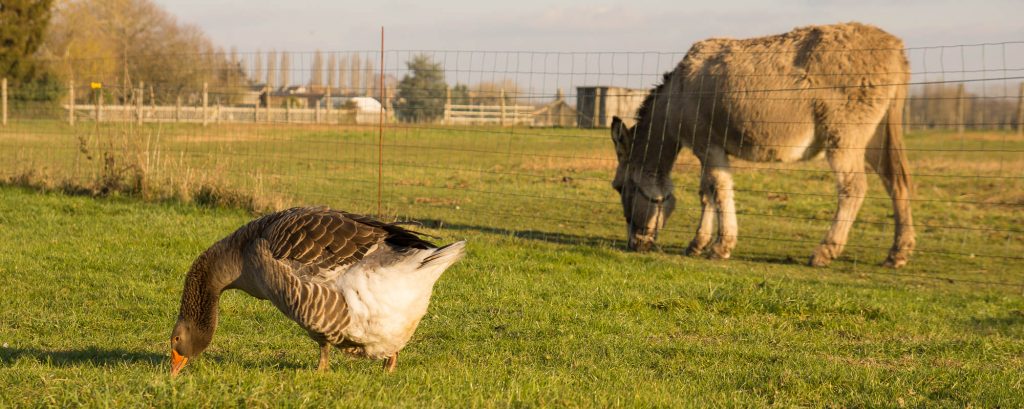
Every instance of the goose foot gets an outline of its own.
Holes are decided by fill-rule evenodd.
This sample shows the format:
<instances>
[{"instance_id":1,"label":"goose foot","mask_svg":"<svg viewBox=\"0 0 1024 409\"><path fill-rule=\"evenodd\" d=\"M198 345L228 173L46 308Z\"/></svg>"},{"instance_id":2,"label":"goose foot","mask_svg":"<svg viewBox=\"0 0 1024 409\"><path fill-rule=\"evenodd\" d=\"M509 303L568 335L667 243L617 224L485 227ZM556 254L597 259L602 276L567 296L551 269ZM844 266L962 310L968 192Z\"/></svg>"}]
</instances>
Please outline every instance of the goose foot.
<instances>
[{"instance_id":1,"label":"goose foot","mask_svg":"<svg viewBox=\"0 0 1024 409\"><path fill-rule=\"evenodd\" d=\"M396 352L391 356L386 359L383 366L384 371L388 373L393 373L397 365L397 359L398 353Z\"/></svg>"}]
</instances>

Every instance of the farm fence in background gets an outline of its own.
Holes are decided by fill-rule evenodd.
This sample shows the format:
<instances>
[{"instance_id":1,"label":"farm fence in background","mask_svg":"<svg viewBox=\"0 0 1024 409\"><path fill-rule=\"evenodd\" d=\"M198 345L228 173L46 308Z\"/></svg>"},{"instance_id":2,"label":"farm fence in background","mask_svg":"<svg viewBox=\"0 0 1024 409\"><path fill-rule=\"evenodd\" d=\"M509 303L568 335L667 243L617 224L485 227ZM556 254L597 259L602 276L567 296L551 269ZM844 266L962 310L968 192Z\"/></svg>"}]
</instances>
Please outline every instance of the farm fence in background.
<instances>
[{"instance_id":1,"label":"farm fence in background","mask_svg":"<svg viewBox=\"0 0 1024 409\"><path fill-rule=\"evenodd\" d=\"M102 193L119 191L153 198L175 198L264 209L303 204L325 204L355 212L416 220L451 232L482 231L556 243L624 247L624 222L618 194L609 186L617 163L607 127L612 116L631 118L646 92L686 55L682 52L565 52L392 50L343 52L274 52L263 64L263 53L220 54L221 68L184 79L133 78L131 72L96 72L87 61L53 61L69 72L55 101L3 80L0 177L6 183ZM915 191L913 201L918 247L907 269L897 272L868 268L883 261L892 237L891 201L874 177L839 267L877 274L900 274L1024 290L1024 42L907 48L912 71L903 125ZM823 160L795 163L761 163L733 161L740 236L733 258L774 263L804 262L827 229L835 209L834 177ZM684 148L673 173L679 205L658 238L663 250L679 254L692 236L700 211L698 161ZM750 98L800 98L799 90L756 89ZM849 73L852 86L869 73Z\"/></svg>"}]
</instances>

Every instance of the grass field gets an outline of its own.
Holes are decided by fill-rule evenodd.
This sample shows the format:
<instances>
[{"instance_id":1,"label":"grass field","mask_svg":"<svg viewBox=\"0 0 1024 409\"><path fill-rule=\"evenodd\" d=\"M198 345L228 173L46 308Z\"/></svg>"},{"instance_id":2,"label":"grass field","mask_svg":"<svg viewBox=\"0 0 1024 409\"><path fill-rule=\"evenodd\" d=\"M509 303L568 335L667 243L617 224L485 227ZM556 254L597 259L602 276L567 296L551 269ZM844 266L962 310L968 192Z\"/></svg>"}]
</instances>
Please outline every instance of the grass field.
<instances>
[{"instance_id":1,"label":"grass field","mask_svg":"<svg viewBox=\"0 0 1024 409\"><path fill-rule=\"evenodd\" d=\"M1024 238L1019 230L1024 220L1024 142L1013 134L918 132L907 136L918 195L914 205L920 249L905 270L880 269L890 237L888 201L875 177L846 255L826 270L801 265L826 229L833 210L832 180L823 163L783 164L736 163L741 239L731 262L680 257L695 222L694 160L684 156L674 175L682 203L661 239L665 252L641 255L621 251L624 228L615 195L608 184L614 161L606 130L462 129L389 128L386 134L382 198L388 214L428 221L426 230L447 240L469 239L470 254L439 281L431 308L393 375L382 374L378 363L336 357L331 373L314 372L316 348L300 329L267 304L238 293L226 293L221 324L211 349L174 380L168 378L167 338L174 321L184 272L198 252L252 217L243 210L188 204L174 198L206 203L204 185L246 194L265 205L322 203L363 212L376 212L377 134L367 129L171 126L74 128L54 123L17 122L0 133L0 172L14 184L99 186L100 182L141 185L134 197L90 198L0 186L0 241L9 245L0 255L0 346L0 406L39 404L155 405L378 406L705 406L709 405L852 406L1024 406Z\"/></svg>"}]
</instances>

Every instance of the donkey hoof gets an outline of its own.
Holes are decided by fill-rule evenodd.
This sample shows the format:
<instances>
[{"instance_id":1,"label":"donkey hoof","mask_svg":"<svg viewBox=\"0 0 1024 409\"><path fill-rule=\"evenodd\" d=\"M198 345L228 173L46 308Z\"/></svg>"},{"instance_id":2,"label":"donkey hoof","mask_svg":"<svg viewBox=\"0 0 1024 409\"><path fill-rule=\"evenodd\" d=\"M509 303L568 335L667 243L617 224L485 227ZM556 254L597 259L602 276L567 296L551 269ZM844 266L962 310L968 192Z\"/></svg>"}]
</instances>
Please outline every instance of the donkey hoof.
<instances>
[{"instance_id":1,"label":"donkey hoof","mask_svg":"<svg viewBox=\"0 0 1024 409\"><path fill-rule=\"evenodd\" d=\"M885 267L897 269L903 267L907 264L908 260L906 256L902 255L898 255L890 254L882 265Z\"/></svg>"},{"instance_id":2,"label":"donkey hoof","mask_svg":"<svg viewBox=\"0 0 1024 409\"><path fill-rule=\"evenodd\" d=\"M809 260L808 265L814 267L827 267L831 263L832 259L827 257L816 254L811 256Z\"/></svg>"},{"instance_id":3,"label":"donkey hoof","mask_svg":"<svg viewBox=\"0 0 1024 409\"><path fill-rule=\"evenodd\" d=\"M698 246L694 244L691 243L686 249L685 251L685 255L688 256L695 257L700 255L704 252L702 246Z\"/></svg>"},{"instance_id":4,"label":"donkey hoof","mask_svg":"<svg viewBox=\"0 0 1024 409\"><path fill-rule=\"evenodd\" d=\"M824 244L817 246L809 260L808 265L814 267L826 267L836 258L841 250L838 249L832 245Z\"/></svg>"},{"instance_id":5,"label":"donkey hoof","mask_svg":"<svg viewBox=\"0 0 1024 409\"><path fill-rule=\"evenodd\" d=\"M731 255L731 249L726 248L723 246L713 245L710 250L711 250L708 256L710 259L717 260L728 260Z\"/></svg>"}]
</instances>

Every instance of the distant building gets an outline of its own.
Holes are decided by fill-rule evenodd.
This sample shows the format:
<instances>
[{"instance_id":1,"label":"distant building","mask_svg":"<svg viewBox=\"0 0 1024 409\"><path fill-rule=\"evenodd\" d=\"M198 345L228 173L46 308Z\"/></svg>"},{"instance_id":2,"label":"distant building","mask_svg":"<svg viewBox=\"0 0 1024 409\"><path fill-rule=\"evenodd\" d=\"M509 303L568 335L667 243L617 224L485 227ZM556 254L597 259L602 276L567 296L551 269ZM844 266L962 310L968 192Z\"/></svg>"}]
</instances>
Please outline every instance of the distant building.
<instances>
[{"instance_id":1,"label":"distant building","mask_svg":"<svg viewBox=\"0 0 1024 409\"><path fill-rule=\"evenodd\" d=\"M577 88L577 126L584 128L591 128L610 127L613 116L629 118L633 117L649 91L636 89L606 86L586 86Z\"/></svg>"},{"instance_id":2,"label":"distant building","mask_svg":"<svg viewBox=\"0 0 1024 409\"><path fill-rule=\"evenodd\" d=\"M573 127L577 126L578 118L578 113L566 102L561 88L559 88L554 101L542 106L532 113L533 122L531 126L544 127Z\"/></svg>"}]
</instances>

